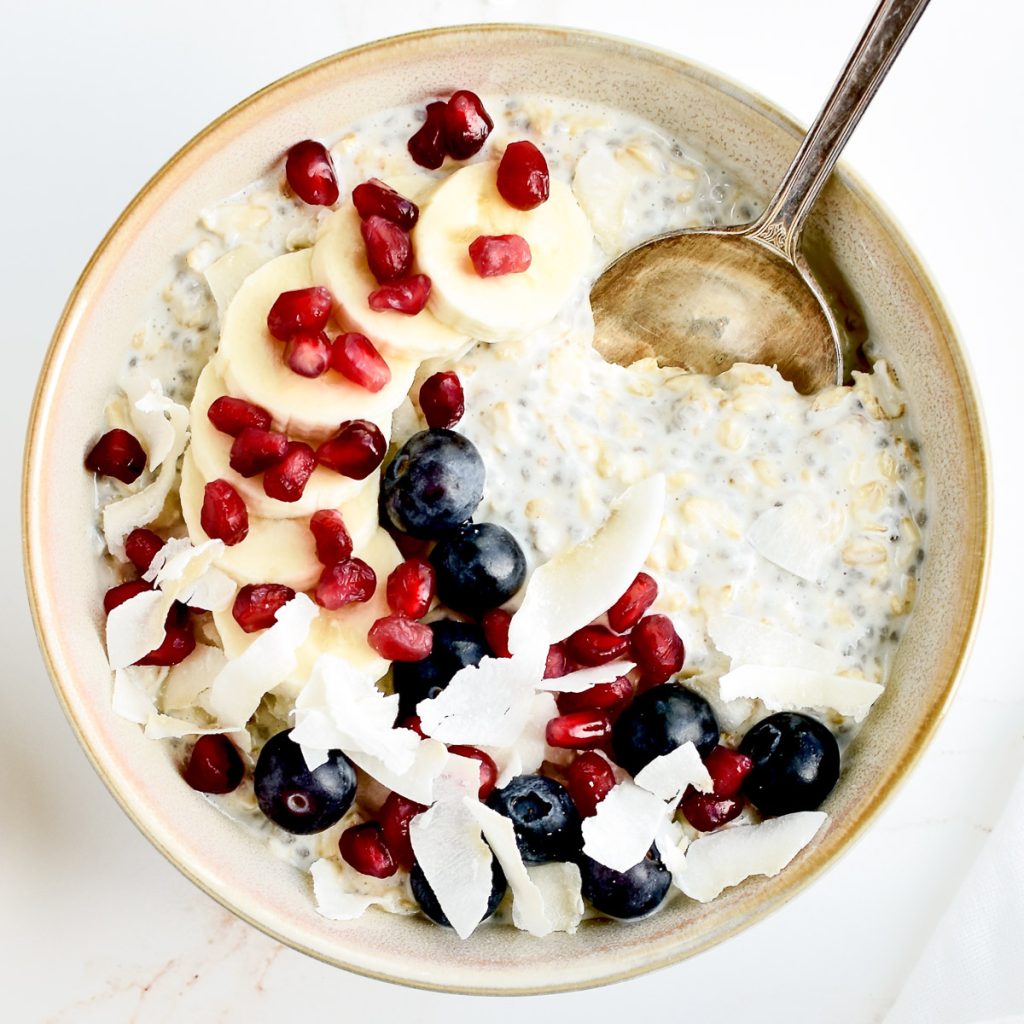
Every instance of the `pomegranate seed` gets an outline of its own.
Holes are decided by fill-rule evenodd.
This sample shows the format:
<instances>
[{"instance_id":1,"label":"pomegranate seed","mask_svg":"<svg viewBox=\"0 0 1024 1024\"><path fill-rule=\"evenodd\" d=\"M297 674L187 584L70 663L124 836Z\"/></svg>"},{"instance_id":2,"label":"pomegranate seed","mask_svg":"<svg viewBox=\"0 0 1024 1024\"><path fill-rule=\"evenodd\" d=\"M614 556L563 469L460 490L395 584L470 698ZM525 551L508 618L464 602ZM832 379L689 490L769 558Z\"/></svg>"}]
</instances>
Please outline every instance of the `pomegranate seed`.
<instances>
[{"instance_id":1,"label":"pomegranate seed","mask_svg":"<svg viewBox=\"0 0 1024 1024\"><path fill-rule=\"evenodd\" d=\"M228 547L243 541L248 533L248 516L245 504L233 486L227 480L219 479L206 483L200 521L202 529L210 538L222 540Z\"/></svg>"},{"instance_id":2,"label":"pomegranate seed","mask_svg":"<svg viewBox=\"0 0 1024 1024\"><path fill-rule=\"evenodd\" d=\"M339 840L339 850L342 857L349 865L362 874L378 878L389 877L397 872L398 865L386 843L381 826L375 822L367 822L359 825L352 826L343 831Z\"/></svg>"},{"instance_id":3,"label":"pomegranate seed","mask_svg":"<svg viewBox=\"0 0 1024 1024\"><path fill-rule=\"evenodd\" d=\"M144 573L150 566L155 555L164 545L164 540L153 531L143 528L136 528L129 533L124 542L125 551L129 560L133 563L140 573Z\"/></svg>"},{"instance_id":4,"label":"pomegranate seed","mask_svg":"<svg viewBox=\"0 0 1024 1024\"><path fill-rule=\"evenodd\" d=\"M104 595L103 604L105 613L109 615L112 610L131 598L136 596L140 593L154 589L151 584L141 579L137 579L124 582L109 589Z\"/></svg>"},{"instance_id":5,"label":"pomegranate seed","mask_svg":"<svg viewBox=\"0 0 1024 1024\"><path fill-rule=\"evenodd\" d=\"M595 710L584 710L557 716L548 722L546 728L546 741L551 746L560 748L581 749L588 749L598 746L611 735L611 720L606 712Z\"/></svg>"},{"instance_id":6,"label":"pomegranate seed","mask_svg":"<svg viewBox=\"0 0 1024 1024\"><path fill-rule=\"evenodd\" d=\"M320 445L316 452L316 460L320 465L353 479L364 479L380 465L387 450L387 444L381 431L374 423L366 420L352 420L342 423L337 434Z\"/></svg>"},{"instance_id":7,"label":"pomegranate seed","mask_svg":"<svg viewBox=\"0 0 1024 1024\"><path fill-rule=\"evenodd\" d=\"M448 748L451 754L477 760L480 762L480 787L477 795L481 801L485 800L494 790L499 773L495 761L485 752L473 746L456 745Z\"/></svg>"},{"instance_id":8,"label":"pomegranate seed","mask_svg":"<svg viewBox=\"0 0 1024 1024\"><path fill-rule=\"evenodd\" d=\"M188 785L197 791L214 794L223 794L234 791L241 782L244 775L244 764L238 750L224 734L212 734L199 737L193 747L183 774Z\"/></svg>"},{"instance_id":9,"label":"pomegranate seed","mask_svg":"<svg viewBox=\"0 0 1024 1024\"><path fill-rule=\"evenodd\" d=\"M335 610L350 604L365 602L371 598L376 588L376 574L368 564L359 558L352 558L325 568L316 586L314 595L317 603L330 610Z\"/></svg>"},{"instance_id":10,"label":"pomegranate seed","mask_svg":"<svg viewBox=\"0 0 1024 1024\"><path fill-rule=\"evenodd\" d=\"M626 655L629 649L629 640L612 633L606 626L593 625L580 628L566 640L567 653L570 659L582 666L596 666L610 662Z\"/></svg>"},{"instance_id":11,"label":"pomegranate seed","mask_svg":"<svg viewBox=\"0 0 1024 1024\"><path fill-rule=\"evenodd\" d=\"M415 557L408 559L394 569L388 577L386 588L388 605L394 613L412 619L422 618L428 611L435 592L436 575L433 565L427 560Z\"/></svg>"},{"instance_id":12,"label":"pomegranate seed","mask_svg":"<svg viewBox=\"0 0 1024 1024\"><path fill-rule=\"evenodd\" d=\"M444 145L449 155L458 160L464 160L479 152L493 128L493 121L487 113L479 97L473 92L466 90L459 90L451 96L443 111L444 117Z\"/></svg>"},{"instance_id":13,"label":"pomegranate seed","mask_svg":"<svg viewBox=\"0 0 1024 1024\"><path fill-rule=\"evenodd\" d=\"M521 236L514 234L494 236L479 235L468 247L469 255L478 276L486 278L524 272L531 266L532 256L528 242Z\"/></svg>"},{"instance_id":14,"label":"pomegranate seed","mask_svg":"<svg viewBox=\"0 0 1024 1024\"><path fill-rule=\"evenodd\" d=\"M370 647L382 657L391 661L408 662L421 661L432 652L433 633L428 626L400 615L389 615L375 621L368 632L368 642Z\"/></svg>"},{"instance_id":15,"label":"pomegranate seed","mask_svg":"<svg viewBox=\"0 0 1024 1024\"><path fill-rule=\"evenodd\" d=\"M328 288L317 286L281 293L268 312L267 322L268 330L273 337L281 341L286 341L301 331L317 332L325 327L330 316L333 304L333 298Z\"/></svg>"},{"instance_id":16,"label":"pomegranate seed","mask_svg":"<svg viewBox=\"0 0 1024 1024\"><path fill-rule=\"evenodd\" d=\"M285 502L293 502L299 500L310 477L316 468L317 460L312 448L304 442L290 441L287 446L286 455L264 472L263 483L264 491L269 497Z\"/></svg>"},{"instance_id":17,"label":"pomegranate seed","mask_svg":"<svg viewBox=\"0 0 1024 1024\"><path fill-rule=\"evenodd\" d=\"M744 801L742 797L720 797L714 794L705 794L694 792L683 798L680 807L688 822L698 831L707 832L712 831L738 816L743 809Z\"/></svg>"},{"instance_id":18,"label":"pomegranate seed","mask_svg":"<svg viewBox=\"0 0 1024 1024\"><path fill-rule=\"evenodd\" d=\"M171 624L166 627L164 639L160 646L134 664L142 666L156 666L167 667L179 664L195 649L196 643L192 626L187 620L184 624Z\"/></svg>"},{"instance_id":19,"label":"pomegranate seed","mask_svg":"<svg viewBox=\"0 0 1024 1024\"><path fill-rule=\"evenodd\" d=\"M369 391L375 393L383 389L391 381L391 372L387 363L374 346L365 336L359 333L344 333L337 336L332 343L330 358L330 366L345 377Z\"/></svg>"},{"instance_id":20,"label":"pomegranate seed","mask_svg":"<svg viewBox=\"0 0 1024 1024\"><path fill-rule=\"evenodd\" d=\"M549 198L550 188L550 177L547 162L543 154L531 141L519 141L508 145L500 161L497 172L497 190L510 206L523 211L534 209Z\"/></svg>"},{"instance_id":21,"label":"pomegranate seed","mask_svg":"<svg viewBox=\"0 0 1024 1024\"><path fill-rule=\"evenodd\" d=\"M387 283L370 293L368 300L369 307L375 311L393 311L408 315L417 315L425 306L430 295L431 282L428 276L420 274Z\"/></svg>"},{"instance_id":22,"label":"pomegranate seed","mask_svg":"<svg viewBox=\"0 0 1024 1024\"><path fill-rule=\"evenodd\" d=\"M104 434L97 442L86 456L85 465L88 470L102 475L111 476L127 484L134 482L146 467L147 456L138 439L128 431L116 427Z\"/></svg>"},{"instance_id":23,"label":"pomegranate seed","mask_svg":"<svg viewBox=\"0 0 1024 1024\"><path fill-rule=\"evenodd\" d=\"M564 713L588 710L603 710L611 717L617 715L633 697L633 685L627 676L621 676L608 683L598 684L580 693L563 693L558 696L558 707Z\"/></svg>"},{"instance_id":24,"label":"pomegranate seed","mask_svg":"<svg viewBox=\"0 0 1024 1024\"><path fill-rule=\"evenodd\" d=\"M670 619L664 615L651 615L640 620L632 630L629 637L629 644L633 657L641 670L644 685L658 684L665 681L682 668L685 657L684 645Z\"/></svg>"},{"instance_id":25,"label":"pomegranate seed","mask_svg":"<svg viewBox=\"0 0 1024 1024\"><path fill-rule=\"evenodd\" d=\"M409 729L414 732L422 739L428 738L422 728L421 720L419 716L410 716L401 722L398 727Z\"/></svg>"},{"instance_id":26,"label":"pomegranate seed","mask_svg":"<svg viewBox=\"0 0 1024 1024\"><path fill-rule=\"evenodd\" d=\"M287 452L289 442L287 437L283 434L254 427L245 427L232 443L229 459L229 466L244 477L250 478L268 469L282 459Z\"/></svg>"},{"instance_id":27,"label":"pomegranate seed","mask_svg":"<svg viewBox=\"0 0 1024 1024\"><path fill-rule=\"evenodd\" d=\"M499 608L487 612L480 621L488 645L496 657L507 658L512 657L508 645L508 637L511 619L511 613Z\"/></svg>"},{"instance_id":28,"label":"pomegranate seed","mask_svg":"<svg viewBox=\"0 0 1024 1024\"><path fill-rule=\"evenodd\" d=\"M275 623L278 610L295 597L295 591L288 586L273 583L247 584L239 590L232 607L232 615L244 632L251 633L271 627Z\"/></svg>"},{"instance_id":29,"label":"pomegranate seed","mask_svg":"<svg viewBox=\"0 0 1024 1024\"><path fill-rule=\"evenodd\" d=\"M419 403L428 424L431 428L450 428L457 424L463 415L465 406L463 389L457 374L451 371L435 373L424 382L419 391Z\"/></svg>"},{"instance_id":30,"label":"pomegranate seed","mask_svg":"<svg viewBox=\"0 0 1024 1024\"><path fill-rule=\"evenodd\" d=\"M208 409L208 418L217 430L236 438L247 426L268 431L272 424L272 418L269 412L259 406L239 398L225 395L215 400Z\"/></svg>"},{"instance_id":31,"label":"pomegranate seed","mask_svg":"<svg viewBox=\"0 0 1024 1024\"><path fill-rule=\"evenodd\" d=\"M415 163L428 169L436 169L442 166L446 153L444 133L446 103L441 100L427 104L425 122L408 141L407 146L410 154Z\"/></svg>"},{"instance_id":32,"label":"pomegranate seed","mask_svg":"<svg viewBox=\"0 0 1024 1024\"><path fill-rule=\"evenodd\" d=\"M608 611L609 626L617 633L626 633L635 626L657 598L658 586L655 580L646 573L640 572L624 593Z\"/></svg>"},{"instance_id":33,"label":"pomegranate seed","mask_svg":"<svg viewBox=\"0 0 1024 1024\"><path fill-rule=\"evenodd\" d=\"M382 217L396 224L406 231L410 231L418 221L419 211L417 206L379 179L373 178L355 187L352 194L352 199L358 213L363 220L375 215Z\"/></svg>"},{"instance_id":34,"label":"pomegranate seed","mask_svg":"<svg viewBox=\"0 0 1024 1024\"><path fill-rule=\"evenodd\" d=\"M286 345L284 353L285 362L293 372L309 379L320 377L328 368L331 360L331 343L325 332L302 331L293 335Z\"/></svg>"},{"instance_id":35,"label":"pomegranate seed","mask_svg":"<svg viewBox=\"0 0 1024 1024\"><path fill-rule=\"evenodd\" d=\"M550 645L545 664L544 678L561 678L569 672L569 664L564 644Z\"/></svg>"},{"instance_id":36,"label":"pomegranate seed","mask_svg":"<svg viewBox=\"0 0 1024 1024\"><path fill-rule=\"evenodd\" d=\"M597 806L608 794L616 783L614 772L609 762L592 750L579 755L567 768L567 786L574 803L582 816L587 817L592 816L596 811Z\"/></svg>"},{"instance_id":37,"label":"pomegranate seed","mask_svg":"<svg viewBox=\"0 0 1024 1024\"><path fill-rule=\"evenodd\" d=\"M315 539L317 558L324 566L331 566L351 558L353 547L352 540L340 513L335 510L319 510L310 518L310 529Z\"/></svg>"},{"instance_id":38,"label":"pomegranate seed","mask_svg":"<svg viewBox=\"0 0 1024 1024\"><path fill-rule=\"evenodd\" d=\"M389 524L386 528L404 558L417 557L424 557L428 554L433 542L428 539L415 538L391 528Z\"/></svg>"},{"instance_id":39,"label":"pomegranate seed","mask_svg":"<svg viewBox=\"0 0 1024 1024\"><path fill-rule=\"evenodd\" d=\"M754 766L751 758L735 750L722 746L716 746L703 761L714 783L714 795L721 797L733 797L738 794L744 779Z\"/></svg>"},{"instance_id":40,"label":"pomegranate seed","mask_svg":"<svg viewBox=\"0 0 1024 1024\"><path fill-rule=\"evenodd\" d=\"M330 155L322 144L313 140L303 140L290 148L287 153L285 171L288 184L298 197L308 204L328 206L334 204L339 196L339 188Z\"/></svg>"},{"instance_id":41,"label":"pomegranate seed","mask_svg":"<svg viewBox=\"0 0 1024 1024\"><path fill-rule=\"evenodd\" d=\"M427 809L425 806L410 800L392 791L385 800L378 814L385 842L398 863L408 870L413 864L413 853L409 836L409 826L412 819Z\"/></svg>"},{"instance_id":42,"label":"pomegranate seed","mask_svg":"<svg viewBox=\"0 0 1024 1024\"><path fill-rule=\"evenodd\" d=\"M390 281L405 277L410 270L412 259L412 248L409 235L398 225L378 215L372 215L361 222L361 232L364 242L369 268L379 283Z\"/></svg>"}]
</instances>

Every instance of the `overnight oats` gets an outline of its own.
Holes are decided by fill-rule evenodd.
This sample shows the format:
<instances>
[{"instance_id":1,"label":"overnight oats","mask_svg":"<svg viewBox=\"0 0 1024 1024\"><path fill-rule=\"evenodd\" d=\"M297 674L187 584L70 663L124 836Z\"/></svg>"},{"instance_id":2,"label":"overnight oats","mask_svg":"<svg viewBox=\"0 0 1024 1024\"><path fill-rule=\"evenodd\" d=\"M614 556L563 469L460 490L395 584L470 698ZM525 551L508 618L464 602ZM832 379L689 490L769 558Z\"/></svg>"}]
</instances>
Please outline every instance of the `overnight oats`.
<instances>
[{"instance_id":1,"label":"overnight oats","mask_svg":"<svg viewBox=\"0 0 1024 1024\"><path fill-rule=\"evenodd\" d=\"M924 556L924 474L903 391L881 356L849 384L804 397L771 366L740 364L713 378L644 360L624 369L596 352L588 288L609 259L644 239L676 228L749 222L760 208L741 180L686 143L613 109L538 97L500 99L459 91L447 99L370 116L330 142L286 140L279 167L201 215L136 335L85 466L97 474L97 544L114 577L103 603L115 711L166 744L186 783L310 878L311 911L342 921L370 912L419 913L467 938L485 920L543 936L596 916L635 920L679 899L707 902L751 875L776 875L829 824L821 805L839 781L849 739L884 690Z\"/></svg>"}]
</instances>

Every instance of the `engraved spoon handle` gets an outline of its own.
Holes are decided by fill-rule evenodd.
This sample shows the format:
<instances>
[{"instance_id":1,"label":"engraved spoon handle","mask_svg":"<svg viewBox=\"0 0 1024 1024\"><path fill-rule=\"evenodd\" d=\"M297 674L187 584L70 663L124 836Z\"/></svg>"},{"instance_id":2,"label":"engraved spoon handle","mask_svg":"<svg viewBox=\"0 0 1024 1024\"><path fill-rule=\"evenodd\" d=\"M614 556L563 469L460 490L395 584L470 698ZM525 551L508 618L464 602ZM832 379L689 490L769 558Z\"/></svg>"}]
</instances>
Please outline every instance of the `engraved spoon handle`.
<instances>
[{"instance_id":1,"label":"engraved spoon handle","mask_svg":"<svg viewBox=\"0 0 1024 1024\"><path fill-rule=\"evenodd\" d=\"M801 230L807 214L819 195L845 145L927 4L929 0L882 0L787 171L776 193L757 222L745 233L777 251L792 263L798 250Z\"/></svg>"}]
</instances>

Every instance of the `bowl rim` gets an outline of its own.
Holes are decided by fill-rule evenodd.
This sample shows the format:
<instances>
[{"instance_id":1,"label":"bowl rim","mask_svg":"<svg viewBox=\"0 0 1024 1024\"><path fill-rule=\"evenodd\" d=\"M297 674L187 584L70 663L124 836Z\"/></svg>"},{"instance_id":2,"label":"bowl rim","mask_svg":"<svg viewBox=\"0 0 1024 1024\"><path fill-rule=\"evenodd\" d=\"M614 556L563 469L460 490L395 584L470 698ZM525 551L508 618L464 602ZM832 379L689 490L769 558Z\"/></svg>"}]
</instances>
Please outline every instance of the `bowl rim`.
<instances>
[{"instance_id":1,"label":"bowl rim","mask_svg":"<svg viewBox=\"0 0 1024 1024\"><path fill-rule=\"evenodd\" d=\"M40 369L27 424L21 482L22 553L27 595L38 645L55 694L78 742L99 777L136 828L185 877L230 912L278 942L325 963L365 977L422 990L475 995L533 995L583 990L637 977L696 955L767 917L787 903L847 852L907 779L944 718L959 687L978 632L991 567L993 504L990 446L974 374L955 323L924 261L915 251L899 221L864 181L841 161L833 173L872 212L911 271L930 304L932 316L955 345L950 351L976 446L980 554L975 591L961 645L939 701L934 703L918 726L907 756L891 768L873 797L847 825L841 841L825 860L815 859L790 872L776 893L750 914L740 916L685 949L663 949L642 965L574 982L542 984L515 988L422 981L353 964L315 949L261 921L201 880L177 855L147 829L142 813L133 807L86 738L74 712L69 694L58 674L38 596L43 585L38 546L33 546L29 515L36 484L33 456L55 397L51 387L55 369L70 348L82 308L89 305L93 273L133 214L181 163L210 136L264 98L354 56L382 52L420 40L496 33L533 34L565 42L615 47L633 57L658 60L749 106L798 140L807 132L800 122L761 93L697 61L664 48L625 37L573 27L513 22L487 22L447 25L388 36L339 51L281 76L233 105L190 138L142 186L107 231L82 270L60 314Z\"/></svg>"}]
</instances>

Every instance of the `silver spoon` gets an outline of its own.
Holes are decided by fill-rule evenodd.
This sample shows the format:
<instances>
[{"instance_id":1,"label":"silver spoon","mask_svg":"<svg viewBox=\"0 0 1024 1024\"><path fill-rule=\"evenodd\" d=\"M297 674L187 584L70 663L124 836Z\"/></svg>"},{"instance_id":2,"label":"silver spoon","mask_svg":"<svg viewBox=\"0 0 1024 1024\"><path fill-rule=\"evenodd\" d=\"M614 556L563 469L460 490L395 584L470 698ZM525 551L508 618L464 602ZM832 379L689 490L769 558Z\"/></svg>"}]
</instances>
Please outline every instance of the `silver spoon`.
<instances>
[{"instance_id":1,"label":"silver spoon","mask_svg":"<svg viewBox=\"0 0 1024 1024\"><path fill-rule=\"evenodd\" d=\"M843 381L843 349L837 321L799 248L803 224L846 143L929 0L882 0L766 210L755 223L736 227L686 231L653 238L619 257L604 271L592 288L591 298L596 324L595 345L606 360L624 365L654 355L660 365L678 366L695 372L717 374L739 361L774 365L805 394Z\"/></svg>"}]
</instances>

